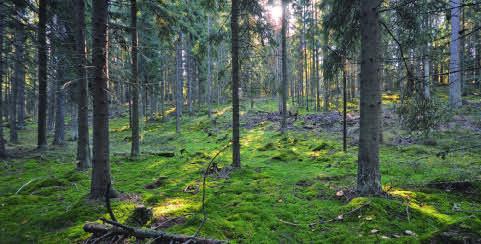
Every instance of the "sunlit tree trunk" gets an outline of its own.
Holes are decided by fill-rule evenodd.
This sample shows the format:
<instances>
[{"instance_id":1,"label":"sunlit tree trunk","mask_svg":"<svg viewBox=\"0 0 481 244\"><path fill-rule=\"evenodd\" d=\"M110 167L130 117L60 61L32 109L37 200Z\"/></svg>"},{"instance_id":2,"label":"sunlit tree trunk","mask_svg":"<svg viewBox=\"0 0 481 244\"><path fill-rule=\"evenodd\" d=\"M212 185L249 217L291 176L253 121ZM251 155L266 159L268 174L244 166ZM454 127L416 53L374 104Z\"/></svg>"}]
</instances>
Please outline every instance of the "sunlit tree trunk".
<instances>
[{"instance_id":1,"label":"sunlit tree trunk","mask_svg":"<svg viewBox=\"0 0 481 244\"><path fill-rule=\"evenodd\" d=\"M460 27L460 0L450 0L451 14L451 31L450 52L449 75L449 103L452 108L459 108L462 104L461 95L461 90L460 51L459 35Z\"/></svg>"},{"instance_id":2,"label":"sunlit tree trunk","mask_svg":"<svg viewBox=\"0 0 481 244\"><path fill-rule=\"evenodd\" d=\"M379 166L379 149L380 137L381 115L381 84L379 75L380 69L380 39L379 16L377 9L381 2L380 0L366 0L361 3L360 29L361 31L361 91L360 100L360 128L357 181L357 191L362 195L378 195L382 193L381 184L381 178Z\"/></svg>"}]
</instances>

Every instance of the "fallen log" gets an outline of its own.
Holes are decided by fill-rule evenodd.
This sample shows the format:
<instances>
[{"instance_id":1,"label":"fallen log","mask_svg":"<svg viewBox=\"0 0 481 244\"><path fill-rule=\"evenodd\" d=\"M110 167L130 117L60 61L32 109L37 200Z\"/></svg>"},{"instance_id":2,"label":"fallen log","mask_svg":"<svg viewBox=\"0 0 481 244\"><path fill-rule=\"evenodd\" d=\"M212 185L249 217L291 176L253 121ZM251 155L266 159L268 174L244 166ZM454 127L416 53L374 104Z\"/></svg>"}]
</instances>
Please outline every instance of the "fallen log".
<instances>
[{"instance_id":1,"label":"fallen log","mask_svg":"<svg viewBox=\"0 0 481 244\"><path fill-rule=\"evenodd\" d=\"M145 228L137 228L128 226L112 221L103 219L103 221L108 223L112 225L109 225L97 223L89 223L85 224L83 228L85 232L91 233L97 236L131 236L140 239L153 239L152 243L158 243L162 244L166 243L185 243L208 244L216 244L227 243L219 240L208 239L190 236L169 234L164 232Z\"/></svg>"}]
</instances>

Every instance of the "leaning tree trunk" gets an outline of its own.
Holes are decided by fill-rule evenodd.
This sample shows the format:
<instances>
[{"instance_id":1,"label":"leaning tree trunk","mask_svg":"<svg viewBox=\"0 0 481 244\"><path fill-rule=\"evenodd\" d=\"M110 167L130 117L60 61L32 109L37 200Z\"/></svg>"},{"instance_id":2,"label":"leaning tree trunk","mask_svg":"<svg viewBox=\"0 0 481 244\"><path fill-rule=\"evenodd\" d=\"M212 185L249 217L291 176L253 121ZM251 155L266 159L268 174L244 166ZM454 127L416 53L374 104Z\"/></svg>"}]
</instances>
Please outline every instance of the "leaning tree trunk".
<instances>
[{"instance_id":1,"label":"leaning tree trunk","mask_svg":"<svg viewBox=\"0 0 481 244\"><path fill-rule=\"evenodd\" d=\"M90 199L102 199L107 191L107 187L111 187L111 177L109 157L109 111L108 90L107 86L108 80L108 68L107 64L108 56L108 34L107 30L108 18L108 0L93 0L93 14L92 18L93 28L93 41L92 56L94 84L93 115L93 165L91 183ZM111 197L115 195L115 191L109 190Z\"/></svg>"},{"instance_id":2,"label":"leaning tree trunk","mask_svg":"<svg viewBox=\"0 0 481 244\"><path fill-rule=\"evenodd\" d=\"M232 38L231 42L232 70L232 94L233 118L232 124L233 130L232 147L233 159L232 166L237 168L241 166L240 161L240 133L239 126L240 128L239 117L239 52L239 24L240 2L239 0L232 0L231 15L231 30Z\"/></svg>"},{"instance_id":3,"label":"leaning tree trunk","mask_svg":"<svg viewBox=\"0 0 481 244\"><path fill-rule=\"evenodd\" d=\"M38 107L37 140L37 144L38 148L43 149L47 147L47 130L46 125L47 119L46 115L47 109L47 59L46 36L47 8L47 0L39 0L39 13L38 36L38 74L39 84Z\"/></svg>"},{"instance_id":4,"label":"leaning tree trunk","mask_svg":"<svg viewBox=\"0 0 481 244\"><path fill-rule=\"evenodd\" d=\"M459 38L460 24L460 0L450 0L451 14L451 25L452 29L451 31L450 52L449 75L449 103L452 108L459 108L462 104L461 95L461 87L460 54Z\"/></svg>"},{"instance_id":5,"label":"leaning tree trunk","mask_svg":"<svg viewBox=\"0 0 481 244\"><path fill-rule=\"evenodd\" d=\"M132 136L131 153L131 157L138 157L140 153L140 147L139 124L139 89L138 78L137 55L137 47L138 43L137 38L137 7L136 0L131 0L131 27L132 49L131 57L132 59L132 119Z\"/></svg>"},{"instance_id":6,"label":"leaning tree trunk","mask_svg":"<svg viewBox=\"0 0 481 244\"><path fill-rule=\"evenodd\" d=\"M379 15L376 8L380 5L380 0L365 0L361 5L361 19L360 23L361 37L361 75L360 116L360 125L359 148L358 160L357 187L358 192L362 195L378 195L382 193L381 184L381 178L379 166L379 149L380 137L381 115L381 84L379 75L380 65L380 51L379 47L380 41Z\"/></svg>"}]
</instances>

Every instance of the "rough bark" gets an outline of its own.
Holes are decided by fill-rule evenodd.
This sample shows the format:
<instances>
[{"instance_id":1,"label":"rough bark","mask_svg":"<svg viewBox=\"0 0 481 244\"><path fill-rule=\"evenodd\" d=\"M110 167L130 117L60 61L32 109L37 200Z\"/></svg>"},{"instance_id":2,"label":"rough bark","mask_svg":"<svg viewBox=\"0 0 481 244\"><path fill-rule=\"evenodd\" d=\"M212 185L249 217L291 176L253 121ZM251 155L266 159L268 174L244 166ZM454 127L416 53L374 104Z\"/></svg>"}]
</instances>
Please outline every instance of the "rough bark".
<instances>
[{"instance_id":1,"label":"rough bark","mask_svg":"<svg viewBox=\"0 0 481 244\"><path fill-rule=\"evenodd\" d=\"M361 37L361 76L360 117L360 128L357 181L357 191L362 195L378 195L382 193L381 184L381 178L379 166L379 145L380 141L381 109L381 86L379 74L380 74L380 39L379 16L377 9L380 4L380 0L365 0L361 5L361 19L360 23Z\"/></svg>"},{"instance_id":2,"label":"rough bark","mask_svg":"<svg viewBox=\"0 0 481 244\"><path fill-rule=\"evenodd\" d=\"M239 46L239 24L240 4L240 0L232 0L231 13L231 35L232 33L231 42L232 73L232 105L233 109L232 120L233 133L232 144L232 166L238 168L241 166L240 159L240 141L239 139L240 135L239 110Z\"/></svg>"},{"instance_id":3,"label":"rough bark","mask_svg":"<svg viewBox=\"0 0 481 244\"><path fill-rule=\"evenodd\" d=\"M451 32L450 51L449 74L449 103L452 108L459 108L462 104L461 95L461 88L460 55L460 45L459 41L460 21L460 0L450 0L451 14Z\"/></svg>"},{"instance_id":4,"label":"rough bark","mask_svg":"<svg viewBox=\"0 0 481 244\"><path fill-rule=\"evenodd\" d=\"M47 58L46 35L47 9L47 0L39 0L39 13L38 36L38 78L39 82L38 109L37 134L37 145L39 149L43 149L47 147L47 130L46 125L47 119L46 115L47 109Z\"/></svg>"},{"instance_id":5,"label":"rough bark","mask_svg":"<svg viewBox=\"0 0 481 244\"><path fill-rule=\"evenodd\" d=\"M93 43L92 56L94 84L93 115L93 165L90 198L95 199L102 199L106 191L108 186L111 186L111 177L109 157L109 125L108 121L109 109L108 93L107 89L108 75L107 56L108 58L108 34L107 30L108 16L108 0L93 0L93 14L92 18L93 28ZM109 190L113 196L115 191Z\"/></svg>"},{"instance_id":6,"label":"rough bark","mask_svg":"<svg viewBox=\"0 0 481 244\"><path fill-rule=\"evenodd\" d=\"M132 65L131 67L132 71L132 117L132 134L131 153L131 157L135 157L139 156L140 152L139 117L139 88L138 77L137 54L138 43L137 36L137 5L136 0L131 0L131 35L132 47L131 51Z\"/></svg>"}]
</instances>

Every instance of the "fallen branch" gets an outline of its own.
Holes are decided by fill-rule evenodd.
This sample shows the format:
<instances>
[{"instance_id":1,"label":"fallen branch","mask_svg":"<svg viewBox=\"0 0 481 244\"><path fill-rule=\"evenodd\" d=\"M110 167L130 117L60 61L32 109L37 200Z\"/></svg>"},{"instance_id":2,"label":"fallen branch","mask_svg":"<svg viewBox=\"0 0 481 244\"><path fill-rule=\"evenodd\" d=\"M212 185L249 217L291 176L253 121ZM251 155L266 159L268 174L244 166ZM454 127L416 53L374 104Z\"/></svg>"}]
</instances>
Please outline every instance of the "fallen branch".
<instances>
[{"instance_id":1,"label":"fallen branch","mask_svg":"<svg viewBox=\"0 0 481 244\"><path fill-rule=\"evenodd\" d=\"M110 232L111 235L120 236L118 235L130 236L141 239L155 238L155 243L184 243L190 241L191 243L204 244L216 244L225 243L225 242L218 240L201 238L182 235L176 235L150 229L142 228L138 228L127 226L111 220L101 219L104 221L112 225L112 226L107 225L98 223L89 223L85 224L83 228L85 232L91 233L99 236L103 236Z\"/></svg>"},{"instance_id":2,"label":"fallen branch","mask_svg":"<svg viewBox=\"0 0 481 244\"><path fill-rule=\"evenodd\" d=\"M40 178L35 178L33 179L32 179L23 185L16 191L15 195L16 195L25 187L34 181Z\"/></svg>"}]
</instances>

